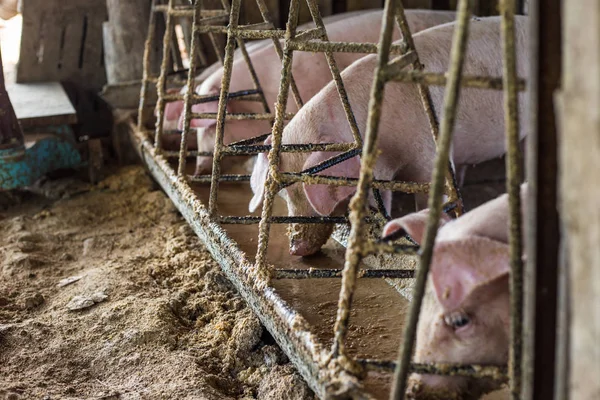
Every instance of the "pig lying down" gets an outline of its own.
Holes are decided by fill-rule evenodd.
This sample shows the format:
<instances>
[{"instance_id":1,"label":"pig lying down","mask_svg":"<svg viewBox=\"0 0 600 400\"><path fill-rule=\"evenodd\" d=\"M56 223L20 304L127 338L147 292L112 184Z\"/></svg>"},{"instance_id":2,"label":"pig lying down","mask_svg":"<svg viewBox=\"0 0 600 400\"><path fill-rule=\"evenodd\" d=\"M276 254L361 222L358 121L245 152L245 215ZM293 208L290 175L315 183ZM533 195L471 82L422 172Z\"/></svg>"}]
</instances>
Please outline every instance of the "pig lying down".
<instances>
[{"instance_id":1,"label":"pig lying down","mask_svg":"<svg viewBox=\"0 0 600 400\"><path fill-rule=\"evenodd\" d=\"M440 223L418 325L414 361L418 363L440 362L445 363L501 365L508 363L510 326L509 295L509 214L508 195L504 194L453 220L443 217ZM498 385L488 380L477 380L472 378L414 374L411 378L411 391L420 399L475 399L487 392L498 389ZM386 236L403 228L417 243L421 243L427 226L428 209L388 222L382 235ZM525 202L527 187L525 183L521 187L522 206Z\"/></svg>"},{"instance_id":2,"label":"pig lying down","mask_svg":"<svg viewBox=\"0 0 600 400\"><path fill-rule=\"evenodd\" d=\"M436 150L416 86L412 84L391 83L386 86L379 132L378 147L381 152L374 170L375 179L421 182L430 182ZM505 152L503 93L499 91L478 89L462 89L456 118L451 158L457 167L470 164L476 164L502 156ZM334 84L330 83L304 106L284 129L282 144L333 143L352 143L352 136ZM502 76L502 57L500 17L491 17L472 20L464 70L465 75ZM286 200L289 216L322 216L345 213L349 199L356 190L351 186L330 187L326 185L295 184L281 191L280 195ZM367 107L377 56L369 55L352 64L342 74L359 128L364 135L368 113ZM447 72L455 24L451 23L426 30L414 36L414 43L427 72ZM299 229L293 228L290 240L290 253L302 256L314 254L325 244L333 229L332 225L308 224ZM295 154L282 152L279 166L281 171L298 172L314 166L339 153L325 152ZM252 175L251 184L254 195L248 208L253 212L262 202L268 167L267 154L259 154ZM516 16L517 74L524 78L527 74L527 17ZM360 158L355 157L318 173L324 175L359 178ZM434 110L442 110L444 87L430 87ZM525 95L519 94L521 127L526 126ZM381 192L388 212L391 207L391 192ZM417 195L418 210L426 207L427 195ZM522 127L519 137L524 138L525 131Z\"/></svg>"},{"instance_id":3,"label":"pig lying down","mask_svg":"<svg viewBox=\"0 0 600 400\"><path fill-rule=\"evenodd\" d=\"M294 52L292 72L303 101L308 101L333 79L324 53ZM328 38L333 41L376 43L379 37L382 15L382 10L363 12L355 16L328 23L327 28ZM267 102L272 111L278 95L281 75L281 62L272 44L268 46L256 48L250 55ZM269 121L230 120L225 124L224 143L227 144L257 136L269 132L271 128ZM455 12L414 10L406 12L409 27L415 32L454 20ZM197 145L199 151L212 151L214 147L216 120L202 119L193 119L190 127L197 129ZM244 59L240 57L233 62L231 85L228 91L235 92L250 89L254 87ZM219 95L223 74L223 68L219 68L212 75L208 76L196 90L198 95ZM227 113L264 113L264 108L260 102L229 100L227 107ZM340 71L364 55L356 53L335 53L335 58ZM195 113L217 113L218 101L194 105L191 110ZM198 157L196 174L208 172L212 167L212 157ZM297 106L291 93L288 98L287 112L297 112ZM180 118L178 128L182 129L184 121ZM394 38L399 38L398 31Z\"/></svg>"}]
</instances>

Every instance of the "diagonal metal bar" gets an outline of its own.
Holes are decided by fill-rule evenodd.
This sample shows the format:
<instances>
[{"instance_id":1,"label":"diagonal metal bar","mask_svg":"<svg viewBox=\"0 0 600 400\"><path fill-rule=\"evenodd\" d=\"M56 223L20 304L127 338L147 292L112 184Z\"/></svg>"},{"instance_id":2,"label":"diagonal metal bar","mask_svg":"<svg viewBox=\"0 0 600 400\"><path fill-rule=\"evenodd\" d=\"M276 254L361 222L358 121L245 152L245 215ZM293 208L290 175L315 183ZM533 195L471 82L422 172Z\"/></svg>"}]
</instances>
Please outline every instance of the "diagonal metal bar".
<instances>
[{"instance_id":1,"label":"diagonal metal bar","mask_svg":"<svg viewBox=\"0 0 600 400\"><path fill-rule=\"evenodd\" d=\"M507 179L507 190L509 198L509 238L511 277L510 275L511 328L509 358L509 368L511 392L513 400L521 399L522 385L521 377L523 320L522 316L523 304L523 268L522 257L523 253L521 219L521 201L520 188L521 180L520 161L518 100L516 86L516 59L514 17L515 11L515 0L500 0L503 56L504 104L505 114L507 153L506 161Z\"/></svg>"}]
</instances>

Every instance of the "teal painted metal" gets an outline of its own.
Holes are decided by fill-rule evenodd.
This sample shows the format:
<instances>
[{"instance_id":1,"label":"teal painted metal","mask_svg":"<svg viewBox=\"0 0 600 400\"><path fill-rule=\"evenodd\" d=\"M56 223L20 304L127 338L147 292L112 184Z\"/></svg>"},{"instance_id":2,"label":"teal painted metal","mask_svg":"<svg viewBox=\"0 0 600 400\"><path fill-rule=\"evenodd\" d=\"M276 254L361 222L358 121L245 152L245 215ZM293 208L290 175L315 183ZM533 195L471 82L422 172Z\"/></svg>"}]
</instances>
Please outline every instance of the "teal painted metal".
<instances>
[{"instance_id":1,"label":"teal painted metal","mask_svg":"<svg viewBox=\"0 0 600 400\"><path fill-rule=\"evenodd\" d=\"M0 190L9 190L29 186L47 173L61 169L78 168L86 165L83 160L77 146L73 132L68 125L44 127L43 132L53 134L36 141L30 148L19 144L16 148L0 149Z\"/></svg>"}]
</instances>

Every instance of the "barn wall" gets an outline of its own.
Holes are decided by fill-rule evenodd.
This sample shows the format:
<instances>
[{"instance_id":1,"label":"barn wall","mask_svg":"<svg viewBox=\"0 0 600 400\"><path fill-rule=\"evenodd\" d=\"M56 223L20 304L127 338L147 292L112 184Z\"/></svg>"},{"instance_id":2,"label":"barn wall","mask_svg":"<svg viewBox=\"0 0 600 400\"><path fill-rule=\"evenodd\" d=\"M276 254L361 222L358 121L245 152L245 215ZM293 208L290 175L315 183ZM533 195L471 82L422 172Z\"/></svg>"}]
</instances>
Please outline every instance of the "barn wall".
<instances>
[{"instance_id":1,"label":"barn wall","mask_svg":"<svg viewBox=\"0 0 600 400\"><path fill-rule=\"evenodd\" d=\"M563 1L564 29L563 83L562 106L562 130L560 146L561 163L560 186L561 210L569 251L568 257L571 290L570 355L570 399L600 399L600 291L600 184L600 94L600 3L596 0Z\"/></svg>"}]
</instances>

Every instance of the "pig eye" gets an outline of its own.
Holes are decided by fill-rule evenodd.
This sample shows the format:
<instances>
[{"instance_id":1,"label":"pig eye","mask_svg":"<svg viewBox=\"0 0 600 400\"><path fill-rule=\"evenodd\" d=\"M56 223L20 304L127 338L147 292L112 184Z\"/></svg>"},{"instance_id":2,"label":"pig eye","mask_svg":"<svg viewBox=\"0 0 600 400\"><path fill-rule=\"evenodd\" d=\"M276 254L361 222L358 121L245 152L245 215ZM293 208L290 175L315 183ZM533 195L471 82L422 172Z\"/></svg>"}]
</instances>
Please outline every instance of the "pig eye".
<instances>
[{"instance_id":1,"label":"pig eye","mask_svg":"<svg viewBox=\"0 0 600 400\"><path fill-rule=\"evenodd\" d=\"M444 315L444 321L446 325L456 330L457 329L467 326L471 321L469 317L465 312L458 311L454 312Z\"/></svg>"}]
</instances>

